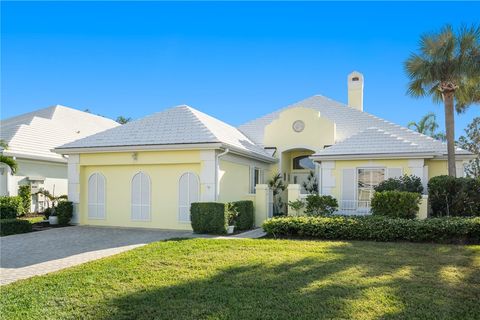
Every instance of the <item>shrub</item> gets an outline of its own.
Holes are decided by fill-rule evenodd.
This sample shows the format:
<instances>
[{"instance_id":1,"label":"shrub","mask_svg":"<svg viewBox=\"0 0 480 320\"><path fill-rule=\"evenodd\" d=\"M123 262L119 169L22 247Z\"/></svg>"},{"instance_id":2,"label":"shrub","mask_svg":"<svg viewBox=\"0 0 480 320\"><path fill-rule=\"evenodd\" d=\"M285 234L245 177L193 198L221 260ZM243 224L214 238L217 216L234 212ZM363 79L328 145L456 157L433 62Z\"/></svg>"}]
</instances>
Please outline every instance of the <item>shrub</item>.
<instances>
[{"instance_id":1,"label":"shrub","mask_svg":"<svg viewBox=\"0 0 480 320\"><path fill-rule=\"evenodd\" d=\"M393 191L384 191L382 192L375 192L371 202L371 210L373 215L379 215L394 218L399 218L414 219L419 211L419 206L421 198L420 194L411 192Z\"/></svg>"},{"instance_id":2,"label":"shrub","mask_svg":"<svg viewBox=\"0 0 480 320\"><path fill-rule=\"evenodd\" d=\"M0 235L3 236L16 234L29 232L32 231L32 227L31 223L27 220L15 219L0 219Z\"/></svg>"},{"instance_id":3,"label":"shrub","mask_svg":"<svg viewBox=\"0 0 480 320\"><path fill-rule=\"evenodd\" d=\"M52 208L48 207L41 213L44 214L46 219L49 219L49 216L52 215Z\"/></svg>"},{"instance_id":4,"label":"shrub","mask_svg":"<svg viewBox=\"0 0 480 320\"><path fill-rule=\"evenodd\" d=\"M18 196L12 196L14 197L6 196L1 196L0 199L0 219L13 219L23 214L24 212L23 204L22 202L22 198Z\"/></svg>"},{"instance_id":5,"label":"shrub","mask_svg":"<svg viewBox=\"0 0 480 320\"><path fill-rule=\"evenodd\" d=\"M305 211L307 215L316 216L325 215L329 215L335 212L338 208L338 203L336 199L331 196L313 194L307 196L306 201L306 206Z\"/></svg>"},{"instance_id":6,"label":"shrub","mask_svg":"<svg viewBox=\"0 0 480 320\"><path fill-rule=\"evenodd\" d=\"M190 211L191 213L191 223L193 231L197 233L225 234L228 224L228 213L225 204L221 203L211 202L198 202L196 203L192 203Z\"/></svg>"},{"instance_id":7,"label":"shrub","mask_svg":"<svg viewBox=\"0 0 480 320\"><path fill-rule=\"evenodd\" d=\"M228 226L234 226L236 222L236 220L238 216L238 212L236 208L232 202L225 204L225 209L227 213L227 220Z\"/></svg>"},{"instance_id":8,"label":"shrub","mask_svg":"<svg viewBox=\"0 0 480 320\"><path fill-rule=\"evenodd\" d=\"M238 216L236 217L235 228L238 230L248 230L253 228L254 224L254 209L253 202L248 200L238 201L232 203L236 209Z\"/></svg>"},{"instance_id":9,"label":"shrub","mask_svg":"<svg viewBox=\"0 0 480 320\"><path fill-rule=\"evenodd\" d=\"M73 216L73 203L69 201L63 201L59 202L56 208L56 214L58 217L58 223L61 225L68 225L70 222Z\"/></svg>"},{"instance_id":10,"label":"shrub","mask_svg":"<svg viewBox=\"0 0 480 320\"><path fill-rule=\"evenodd\" d=\"M299 199L296 199L298 200L288 202L288 206L293 210L294 210L297 216L300 215L300 211L305 207L305 203L303 200Z\"/></svg>"},{"instance_id":11,"label":"shrub","mask_svg":"<svg viewBox=\"0 0 480 320\"><path fill-rule=\"evenodd\" d=\"M31 207L31 189L30 185L20 185L18 191L18 195L22 198L22 202L24 211L23 213L26 214L30 213Z\"/></svg>"},{"instance_id":12,"label":"shrub","mask_svg":"<svg viewBox=\"0 0 480 320\"><path fill-rule=\"evenodd\" d=\"M438 176L431 179L428 184L430 205L432 210L431 215L436 217L449 216L480 216L480 179L468 178L457 178L449 176Z\"/></svg>"},{"instance_id":13,"label":"shrub","mask_svg":"<svg viewBox=\"0 0 480 320\"><path fill-rule=\"evenodd\" d=\"M422 194L424 189L420 178L416 176L412 175L403 175L402 177L394 178L390 178L383 181L377 185L374 189L376 192L391 191L397 191L412 192Z\"/></svg>"},{"instance_id":14,"label":"shrub","mask_svg":"<svg viewBox=\"0 0 480 320\"><path fill-rule=\"evenodd\" d=\"M432 242L445 243L480 243L480 217L470 218L435 218L420 220L392 218L377 216L355 217L331 216L333 217L287 217L270 219L263 223L263 228L268 234L276 237L291 236L332 240L352 240L389 241Z\"/></svg>"}]
</instances>

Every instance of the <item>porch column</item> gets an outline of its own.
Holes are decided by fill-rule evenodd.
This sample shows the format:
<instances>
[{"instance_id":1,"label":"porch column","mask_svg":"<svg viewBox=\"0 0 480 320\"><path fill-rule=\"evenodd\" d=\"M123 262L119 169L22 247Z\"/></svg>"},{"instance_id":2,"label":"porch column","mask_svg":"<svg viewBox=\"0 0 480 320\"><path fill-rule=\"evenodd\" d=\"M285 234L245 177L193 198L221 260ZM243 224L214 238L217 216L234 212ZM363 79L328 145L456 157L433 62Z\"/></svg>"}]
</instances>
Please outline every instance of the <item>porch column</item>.
<instances>
[{"instance_id":1,"label":"porch column","mask_svg":"<svg viewBox=\"0 0 480 320\"><path fill-rule=\"evenodd\" d=\"M79 212L80 194L80 163L78 154L71 154L68 158L67 171L68 169L68 198L73 204L73 216L71 222L73 224L79 224L80 222Z\"/></svg>"},{"instance_id":2,"label":"porch column","mask_svg":"<svg viewBox=\"0 0 480 320\"><path fill-rule=\"evenodd\" d=\"M264 184L257 184L255 188L255 226L261 227L262 223L269 218L269 214L271 203L270 199L270 195L271 191L268 185Z\"/></svg>"},{"instance_id":3,"label":"porch column","mask_svg":"<svg viewBox=\"0 0 480 320\"><path fill-rule=\"evenodd\" d=\"M288 194L287 202L288 201L295 201L301 199L301 186L298 184L289 184L287 188ZM288 215L291 216L295 216L296 214L295 210L291 209L287 204L288 211ZM302 212L299 213L303 213L303 209Z\"/></svg>"}]
</instances>

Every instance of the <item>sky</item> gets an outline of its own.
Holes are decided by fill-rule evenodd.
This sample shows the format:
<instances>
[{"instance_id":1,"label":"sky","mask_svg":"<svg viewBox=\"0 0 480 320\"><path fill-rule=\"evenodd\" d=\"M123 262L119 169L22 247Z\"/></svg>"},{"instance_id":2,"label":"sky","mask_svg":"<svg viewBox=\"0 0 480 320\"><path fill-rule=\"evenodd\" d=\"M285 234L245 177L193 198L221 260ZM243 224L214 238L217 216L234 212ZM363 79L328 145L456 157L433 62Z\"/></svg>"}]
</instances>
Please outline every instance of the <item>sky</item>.
<instances>
[{"instance_id":1,"label":"sky","mask_svg":"<svg viewBox=\"0 0 480 320\"><path fill-rule=\"evenodd\" d=\"M430 110L437 114L440 125L444 127L443 107L432 102L430 98L415 99L406 94L408 80L404 70L404 62L417 48L420 34L437 31L447 23L457 28L463 24L480 23L480 2L424 2L420 3L344 2L331 3L323 2L176 2L1 2L1 119L57 104L90 111L114 119L120 115L135 119L181 104L187 104L233 125L238 125L316 94L320 94L341 102L347 103L347 75L355 69L365 76L364 110L375 115L402 125L418 120ZM462 134L465 127L476 116L480 116L480 106L474 104L466 113L456 116L456 137Z\"/></svg>"}]
</instances>

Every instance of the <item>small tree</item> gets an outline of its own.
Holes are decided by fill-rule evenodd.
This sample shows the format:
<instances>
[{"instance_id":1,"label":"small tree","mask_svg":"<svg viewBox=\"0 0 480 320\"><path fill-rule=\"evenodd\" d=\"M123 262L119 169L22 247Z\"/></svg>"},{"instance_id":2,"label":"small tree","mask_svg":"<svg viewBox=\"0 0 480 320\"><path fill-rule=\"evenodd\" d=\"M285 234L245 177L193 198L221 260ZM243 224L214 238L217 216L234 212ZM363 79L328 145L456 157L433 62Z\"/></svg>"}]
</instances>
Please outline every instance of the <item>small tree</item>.
<instances>
[{"instance_id":1,"label":"small tree","mask_svg":"<svg viewBox=\"0 0 480 320\"><path fill-rule=\"evenodd\" d=\"M305 206L305 202L300 199L296 199L298 200L288 202L288 206L295 211L297 217L298 216L300 215L301 208L302 210Z\"/></svg>"},{"instance_id":2,"label":"small tree","mask_svg":"<svg viewBox=\"0 0 480 320\"><path fill-rule=\"evenodd\" d=\"M413 122L408 123L407 127L422 134L430 136L435 139L443 141L447 140L446 139L446 135L442 132L438 132L439 125L436 120L436 116L434 112L429 112L424 116L417 122L411 121Z\"/></svg>"},{"instance_id":3,"label":"small tree","mask_svg":"<svg viewBox=\"0 0 480 320\"><path fill-rule=\"evenodd\" d=\"M286 186L283 182L282 175L278 172L268 183L269 187L272 189L273 195L273 205L274 215L279 215L283 214L284 204L282 200L281 193L285 190Z\"/></svg>"},{"instance_id":4,"label":"small tree","mask_svg":"<svg viewBox=\"0 0 480 320\"><path fill-rule=\"evenodd\" d=\"M465 171L468 176L473 177L480 178L480 117L475 117L465 130L467 136L462 136L459 138L458 145L460 147L471 152L476 155L476 158L470 160L468 164L465 168Z\"/></svg>"},{"instance_id":5,"label":"small tree","mask_svg":"<svg viewBox=\"0 0 480 320\"><path fill-rule=\"evenodd\" d=\"M31 189L30 185L21 185L18 190L18 194L22 199L24 214L26 214L30 213L31 207Z\"/></svg>"},{"instance_id":6,"label":"small tree","mask_svg":"<svg viewBox=\"0 0 480 320\"><path fill-rule=\"evenodd\" d=\"M307 177L307 181L304 181L302 184L303 188L307 191L308 194L318 194L318 183L314 171L310 171L308 176Z\"/></svg>"}]
</instances>

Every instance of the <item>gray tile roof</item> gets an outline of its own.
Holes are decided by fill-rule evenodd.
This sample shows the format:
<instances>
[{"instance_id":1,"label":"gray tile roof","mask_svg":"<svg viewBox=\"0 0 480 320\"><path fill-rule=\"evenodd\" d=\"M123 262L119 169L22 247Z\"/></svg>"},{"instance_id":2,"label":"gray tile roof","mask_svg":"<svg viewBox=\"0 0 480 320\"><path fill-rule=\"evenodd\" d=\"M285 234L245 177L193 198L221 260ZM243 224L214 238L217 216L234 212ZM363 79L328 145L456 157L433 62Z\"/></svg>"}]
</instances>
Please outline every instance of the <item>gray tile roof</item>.
<instances>
[{"instance_id":1,"label":"gray tile roof","mask_svg":"<svg viewBox=\"0 0 480 320\"><path fill-rule=\"evenodd\" d=\"M422 148L417 144L391 133L378 128L372 127L358 133L337 144L326 148L316 153L315 156L349 155L354 155L393 154L416 153L423 154L433 152L435 151L433 149L427 150Z\"/></svg>"},{"instance_id":2,"label":"gray tile roof","mask_svg":"<svg viewBox=\"0 0 480 320\"><path fill-rule=\"evenodd\" d=\"M221 143L228 146L247 152L271 158L262 148L254 143L236 128L186 105L176 106L165 110L109 130L63 145L57 149L104 147L127 146L163 145L186 144Z\"/></svg>"},{"instance_id":3,"label":"gray tile roof","mask_svg":"<svg viewBox=\"0 0 480 320\"><path fill-rule=\"evenodd\" d=\"M112 120L107 118L59 105L56 105L51 107L45 108L0 121L0 139L4 140L8 145L8 149L2 151L4 154L21 158L34 159L40 158L46 160L60 162L66 161L61 155L50 151L56 147L120 125Z\"/></svg>"},{"instance_id":4,"label":"gray tile roof","mask_svg":"<svg viewBox=\"0 0 480 320\"><path fill-rule=\"evenodd\" d=\"M423 150L438 154L447 154L447 149L446 144L425 135L415 132L404 127L393 123L370 114L347 106L341 103L319 95L316 95L299 102L278 110L262 117L243 124L239 128L244 134L259 145L263 145L263 136L265 127L278 117L281 112L287 109L299 107L314 109L320 112L321 116L332 120L336 125L336 144L340 143L353 135L371 133L365 129L372 128L376 128L396 137L401 140L411 142L408 147L401 147L406 152L416 152L419 148ZM377 146L378 152L389 153L392 148L386 143L379 141ZM457 154L471 154L464 150L457 148ZM356 148L353 150L360 150Z\"/></svg>"}]
</instances>

